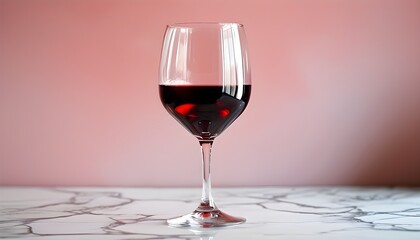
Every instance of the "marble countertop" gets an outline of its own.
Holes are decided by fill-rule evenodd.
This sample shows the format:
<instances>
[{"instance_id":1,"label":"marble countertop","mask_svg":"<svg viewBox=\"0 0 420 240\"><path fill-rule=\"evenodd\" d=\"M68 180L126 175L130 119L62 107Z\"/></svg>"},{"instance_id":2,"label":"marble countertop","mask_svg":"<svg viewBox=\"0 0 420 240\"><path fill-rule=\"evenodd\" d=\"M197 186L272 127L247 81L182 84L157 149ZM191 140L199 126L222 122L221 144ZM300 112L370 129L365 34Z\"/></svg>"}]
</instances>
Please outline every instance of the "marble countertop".
<instances>
[{"instance_id":1,"label":"marble countertop","mask_svg":"<svg viewBox=\"0 0 420 240\"><path fill-rule=\"evenodd\" d=\"M191 229L173 228L166 225L166 219L189 213L196 208L201 192L199 188L32 188L0 187L0 239L121 239L125 240L136 239L285 239L290 240L313 239L376 239L387 240L420 239L420 188L367 188L345 187L312 187L222 188L214 189L213 194L219 208L231 214L247 218L247 223L227 228L205 229Z\"/></svg>"}]
</instances>

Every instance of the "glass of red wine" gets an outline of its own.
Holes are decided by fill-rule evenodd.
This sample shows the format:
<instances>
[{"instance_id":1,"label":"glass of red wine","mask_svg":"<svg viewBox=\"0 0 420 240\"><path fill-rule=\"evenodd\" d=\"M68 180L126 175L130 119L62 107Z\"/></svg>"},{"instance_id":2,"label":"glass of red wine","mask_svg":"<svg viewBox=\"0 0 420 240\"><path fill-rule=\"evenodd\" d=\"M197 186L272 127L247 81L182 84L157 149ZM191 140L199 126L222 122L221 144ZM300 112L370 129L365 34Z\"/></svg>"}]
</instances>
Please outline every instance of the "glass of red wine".
<instances>
[{"instance_id":1,"label":"glass of red wine","mask_svg":"<svg viewBox=\"0 0 420 240\"><path fill-rule=\"evenodd\" d=\"M190 214L167 220L169 226L184 227L222 227L245 222L245 218L235 217L227 214L218 209L212 197L211 190L210 165L211 149L214 140L218 136L239 117L246 107L250 98L251 86L250 67L248 61L247 45L243 25L236 23L181 23L167 26L162 48L159 82L159 89L161 101L168 112L193 135L198 139L202 152L202 161L203 181L201 202L197 208Z\"/></svg>"}]
</instances>

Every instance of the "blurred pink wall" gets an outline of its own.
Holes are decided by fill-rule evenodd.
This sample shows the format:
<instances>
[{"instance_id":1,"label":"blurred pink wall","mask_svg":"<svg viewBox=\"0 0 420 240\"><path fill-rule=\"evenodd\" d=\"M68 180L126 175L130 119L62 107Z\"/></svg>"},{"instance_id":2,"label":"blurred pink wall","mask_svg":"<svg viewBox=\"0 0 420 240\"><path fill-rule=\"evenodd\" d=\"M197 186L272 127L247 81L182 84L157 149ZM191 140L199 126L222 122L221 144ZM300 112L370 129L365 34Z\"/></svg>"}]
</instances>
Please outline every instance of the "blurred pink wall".
<instances>
[{"instance_id":1,"label":"blurred pink wall","mask_svg":"<svg viewBox=\"0 0 420 240\"><path fill-rule=\"evenodd\" d=\"M253 77L253 90L249 107L241 117L216 140L213 151L212 174L214 186L375 184L398 185L420 185L420 0L394 0L283 0L164 0L108 1L0 0L0 185L87 185L132 186L200 186L201 180L199 144L161 106L157 90L160 49L166 24L187 21L231 21L243 23L247 32Z\"/></svg>"}]
</instances>

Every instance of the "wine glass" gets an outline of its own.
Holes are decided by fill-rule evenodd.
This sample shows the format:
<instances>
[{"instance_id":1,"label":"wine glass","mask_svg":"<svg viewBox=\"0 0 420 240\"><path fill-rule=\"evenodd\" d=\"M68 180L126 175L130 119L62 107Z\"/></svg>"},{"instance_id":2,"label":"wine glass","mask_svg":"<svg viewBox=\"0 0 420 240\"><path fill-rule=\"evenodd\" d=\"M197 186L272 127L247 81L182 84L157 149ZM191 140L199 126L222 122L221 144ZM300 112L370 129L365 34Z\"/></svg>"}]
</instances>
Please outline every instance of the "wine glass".
<instances>
[{"instance_id":1,"label":"wine glass","mask_svg":"<svg viewBox=\"0 0 420 240\"><path fill-rule=\"evenodd\" d=\"M251 86L251 79L244 28L242 24L234 23L180 23L167 26L162 48L159 82L159 89L161 101L168 112L193 135L197 138L201 146L202 154L202 161L203 181L201 202L195 211L187 215L167 220L169 226L184 227L215 227L226 226L245 222L245 218L235 217L227 214L218 209L212 197L211 190L210 165L211 149L214 139L218 136L244 111L250 98Z\"/></svg>"}]
</instances>

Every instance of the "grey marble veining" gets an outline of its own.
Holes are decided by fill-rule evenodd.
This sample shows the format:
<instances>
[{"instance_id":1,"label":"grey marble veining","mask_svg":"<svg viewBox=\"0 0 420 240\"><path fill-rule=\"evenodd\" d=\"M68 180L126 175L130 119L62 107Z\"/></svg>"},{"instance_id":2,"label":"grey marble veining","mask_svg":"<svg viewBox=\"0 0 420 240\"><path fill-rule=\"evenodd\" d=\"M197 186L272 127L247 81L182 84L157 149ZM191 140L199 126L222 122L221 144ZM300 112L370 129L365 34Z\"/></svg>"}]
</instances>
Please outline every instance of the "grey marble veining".
<instances>
[{"instance_id":1,"label":"grey marble veining","mask_svg":"<svg viewBox=\"0 0 420 240\"><path fill-rule=\"evenodd\" d=\"M248 218L246 223L235 227L211 229L185 229L168 227L165 222L166 219L191 212L197 206L200 189L192 188L21 188L1 187L0 192L0 239L121 239L125 240L134 239L285 239L289 240L312 239L413 239L420 240L420 189L408 188L375 188L329 187L289 188L283 187L261 188L227 188L214 190L214 195L219 207L230 214Z\"/></svg>"}]
</instances>

